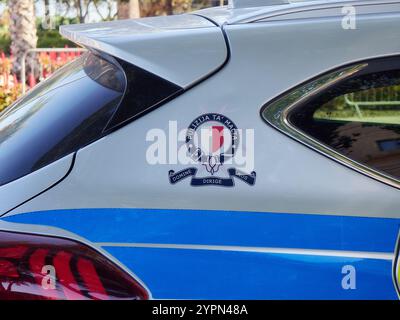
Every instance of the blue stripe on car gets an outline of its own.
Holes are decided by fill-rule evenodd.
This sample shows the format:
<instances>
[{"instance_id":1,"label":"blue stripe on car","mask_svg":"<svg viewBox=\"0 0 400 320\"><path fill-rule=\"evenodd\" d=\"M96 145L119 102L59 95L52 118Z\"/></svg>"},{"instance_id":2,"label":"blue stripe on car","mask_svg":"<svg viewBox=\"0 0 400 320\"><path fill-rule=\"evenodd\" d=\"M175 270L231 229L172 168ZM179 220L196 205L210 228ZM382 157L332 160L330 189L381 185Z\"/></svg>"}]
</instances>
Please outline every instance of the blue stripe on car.
<instances>
[{"instance_id":1,"label":"blue stripe on car","mask_svg":"<svg viewBox=\"0 0 400 320\"><path fill-rule=\"evenodd\" d=\"M94 242L123 242L146 243L243 246L338 250L382 252L393 252L400 224L400 219L339 216L307 214L266 213L254 212L216 211L190 210L147 209L78 209L35 212L15 215L3 218L5 221L58 227L75 233Z\"/></svg>"},{"instance_id":2,"label":"blue stripe on car","mask_svg":"<svg viewBox=\"0 0 400 320\"><path fill-rule=\"evenodd\" d=\"M363 259L339 257L330 257L303 255L216 251L143 248L105 247L107 251L121 261L137 275L150 289L154 298L167 299L396 299L397 295L391 277L392 262L387 260ZM356 271L356 288L347 290L342 289L342 282L344 275L341 270L346 264L354 267Z\"/></svg>"},{"instance_id":3,"label":"blue stripe on car","mask_svg":"<svg viewBox=\"0 0 400 320\"><path fill-rule=\"evenodd\" d=\"M73 232L93 242L103 243L103 248L133 271L149 288L154 298L185 299L345 299L397 299L392 279L392 260L388 259L376 259L369 252L393 254L400 223L399 219L302 214L268 213L221 211L140 209L75 209L26 213L2 218L8 222L54 226ZM297 254L237 251L209 250L205 246L202 250L170 248L123 246L128 243L218 246L307 249L339 251L336 256L324 256L312 253ZM342 268L346 265L354 266L356 271L356 289L344 290L342 286L343 275ZM340 256L340 251L365 251L364 257Z\"/></svg>"}]
</instances>

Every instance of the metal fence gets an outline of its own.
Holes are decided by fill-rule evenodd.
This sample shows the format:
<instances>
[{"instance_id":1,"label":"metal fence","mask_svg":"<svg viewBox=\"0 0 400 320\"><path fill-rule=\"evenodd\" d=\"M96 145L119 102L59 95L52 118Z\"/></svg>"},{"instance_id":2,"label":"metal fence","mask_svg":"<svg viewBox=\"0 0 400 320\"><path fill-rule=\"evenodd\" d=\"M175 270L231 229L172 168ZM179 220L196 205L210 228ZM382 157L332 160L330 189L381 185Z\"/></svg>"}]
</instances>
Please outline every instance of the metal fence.
<instances>
[{"instance_id":1,"label":"metal fence","mask_svg":"<svg viewBox=\"0 0 400 320\"><path fill-rule=\"evenodd\" d=\"M360 92L345 94L344 98L347 105L354 108L359 118L363 118L363 114L362 107L393 106L400 106L400 86L393 86L389 87L377 88L371 89Z\"/></svg>"},{"instance_id":2,"label":"metal fence","mask_svg":"<svg viewBox=\"0 0 400 320\"><path fill-rule=\"evenodd\" d=\"M42 53L40 52L49 53L53 52L56 53L74 53L85 52L88 50L81 48L37 48L33 49L27 50L23 56L21 66L21 73L22 91L23 95L26 91L26 73L27 65L26 61L29 54L36 53Z\"/></svg>"}]
</instances>

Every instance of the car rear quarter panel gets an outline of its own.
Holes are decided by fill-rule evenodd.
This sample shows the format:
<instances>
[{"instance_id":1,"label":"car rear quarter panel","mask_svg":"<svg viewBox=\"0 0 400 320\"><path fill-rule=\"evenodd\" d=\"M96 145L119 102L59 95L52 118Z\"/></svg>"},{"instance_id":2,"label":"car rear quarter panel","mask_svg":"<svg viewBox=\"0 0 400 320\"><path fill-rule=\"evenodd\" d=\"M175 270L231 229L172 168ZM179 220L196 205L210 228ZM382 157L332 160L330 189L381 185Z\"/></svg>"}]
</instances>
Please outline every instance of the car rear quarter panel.
<instances>
[{"instance_id":1,"label":"car rear quarter panel","mask_svg":"<svg viewBox=\"0 0 400 320\"><path fill-rule=\"evenodd\" d=\"M231 50L231 57L227 65L218 73L167 104L78 152L76 163L71 173L63 182L8 214L6 219L15 222L57 226L69 230L100 245L134 271L148 285L155 298L387 298L396 299L391 273L394 248L399 227L400 203L399 190L365 176L339 164L290 139L266 124L260 117L260 108L271 99L312 77L342 65L361 60L400 53L400 17L397 13L377 16L371 15L359 17L356 30L342 30L340 18L332 18L225 26ZM242 129L255 129L255 168L257 180L254 186L239 183L232 188L211 187L191 188L187 180L172 186L168 180L168 171L184 169L179 165L149 165L146 160L147 132L154 127L169 132L169 121L177 121L178 130L185 129L194 118L209 111L226 115ZM357 290L344 290L341 285L342 267L353 264L358 273Z\"/></svg>"}]
</instances>

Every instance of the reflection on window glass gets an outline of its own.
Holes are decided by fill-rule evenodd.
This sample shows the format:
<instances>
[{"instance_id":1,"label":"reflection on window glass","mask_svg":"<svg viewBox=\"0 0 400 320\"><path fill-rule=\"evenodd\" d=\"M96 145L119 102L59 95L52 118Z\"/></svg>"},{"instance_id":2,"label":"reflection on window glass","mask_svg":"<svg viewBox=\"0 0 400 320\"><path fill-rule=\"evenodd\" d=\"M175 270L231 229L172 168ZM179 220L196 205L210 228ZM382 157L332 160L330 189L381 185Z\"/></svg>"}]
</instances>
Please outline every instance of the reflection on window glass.
<instances>
[{"instance_id":1,"label":"reflection on window glass","mask_svg":"<svg viewBox=\"0 0 400 320\"><path fill-rule=\"evenodd\" d=\"M0 114L0 185L8 183L47 165L71 153L101 137L105 128L115 111L123 96L126 84L125 75L119 66L97 55L87 53L73 62L60 69L51 77L33 89L25 96Z\"/></svg>"},{"instance_id":2,"label":"reflection on window glass","mask_svg":"<svg viewBox=\"0 0 400 320\"><path fill-rule=\"evenodd\" d=\"M313 100L309 101L302 106L294 109L289 116L289 121L294 125L309 135L346 156L358 162L396 178L400 178L400 70L395 70L366 74L355 76L338 84L333 88L329 88Z\"/></svg>"},{"instance_id":3,"label":"reflection on window glass","mask_svg":"<svg viewBox=\"0 0 400 320\"><path fill-rule=\"evenodd\" d=\"M400 124L400 85L376 88L349 93L334 99L325 104L316 110L314 114L314 119L320 120L350 122L357 122L383 124Z\"/></svg>"}]
</instances>

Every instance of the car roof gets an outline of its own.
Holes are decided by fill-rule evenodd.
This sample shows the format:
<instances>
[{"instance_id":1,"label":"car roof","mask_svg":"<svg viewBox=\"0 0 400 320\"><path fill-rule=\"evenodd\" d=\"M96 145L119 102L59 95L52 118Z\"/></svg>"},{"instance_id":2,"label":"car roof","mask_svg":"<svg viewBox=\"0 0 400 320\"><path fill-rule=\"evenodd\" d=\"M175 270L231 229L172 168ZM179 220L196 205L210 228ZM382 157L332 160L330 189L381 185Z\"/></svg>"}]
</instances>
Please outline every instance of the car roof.
<instances>
[{"instance_id":1,"label":"car roof","mask_svg":"<svg viewBox=\"0 0 400 320\"><path fill-rule=\"evenodd\" d=\"M255 22L273 17L279 15L284 15L297 14L300 12L308 12L327 9L341 8L346 5L361 6L374 6L374 12L378 13L385 10L386 5L400 4L400 0L231 0L227 6L209 8L196 11L194 13L202 16L220 25L227 24L239 24Z\"/></svg>"},{"instance_id":2,"label":"car roof","mask_svg":"<svg viewBox=\"0 0 400 320\"><path fill-rule=\"evenodd\" d=\"M60 31L63 36L85 47L96 49L133 64L176 84L183 88L187 88L219 69L227 61L229 54L225 38L219 26L241 24L278 19L293 19L316 18L341 15L341 9L346 5L352 5L357 6L357 14L392 12L400 12L400 0L261 0L233 0L226 6L201 10L186 14L96 23L60 26Z\"/></svg>"}]
</instances>

